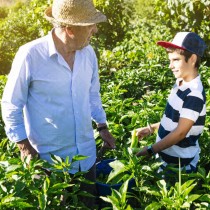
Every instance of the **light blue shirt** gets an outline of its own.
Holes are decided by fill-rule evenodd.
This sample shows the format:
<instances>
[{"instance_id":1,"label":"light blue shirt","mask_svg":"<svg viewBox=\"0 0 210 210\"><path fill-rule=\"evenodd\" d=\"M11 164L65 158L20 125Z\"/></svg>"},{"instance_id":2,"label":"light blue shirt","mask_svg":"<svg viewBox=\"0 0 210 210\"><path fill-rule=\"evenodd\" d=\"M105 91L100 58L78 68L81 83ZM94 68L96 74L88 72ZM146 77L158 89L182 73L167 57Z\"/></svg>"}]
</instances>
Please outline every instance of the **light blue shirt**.
<instances>
[{"instance_id":1,"label":"light blue shirt","mask_svg":"<svg viewBox=\"0 0 210 210\"><path fill-rule=\"evenodd\" d=\"M92 120L98 123L102 123L106 122L106 116L102 106L99 90L100 90L97 59L93 49L90 45L80 50L76 51L74 66L72 71L61 55L57 51L54 44L52 36L52 31L46 36L26 44L19 49L14 59L7 83L4 90L2 101L2 116L5 123L5 130L8 137L11 141L16 142L28 138L31 144L37 151L42 159L51 162L50 153L57 155L63 158L70 157L70 159L77 154L88 156L86 160L80 161L81 170L88 170L94 164L96 157L96 148L92 125ZM79 162L76 162L72 173L77 171L79 167Z\"/></svg>"}]
</instances>

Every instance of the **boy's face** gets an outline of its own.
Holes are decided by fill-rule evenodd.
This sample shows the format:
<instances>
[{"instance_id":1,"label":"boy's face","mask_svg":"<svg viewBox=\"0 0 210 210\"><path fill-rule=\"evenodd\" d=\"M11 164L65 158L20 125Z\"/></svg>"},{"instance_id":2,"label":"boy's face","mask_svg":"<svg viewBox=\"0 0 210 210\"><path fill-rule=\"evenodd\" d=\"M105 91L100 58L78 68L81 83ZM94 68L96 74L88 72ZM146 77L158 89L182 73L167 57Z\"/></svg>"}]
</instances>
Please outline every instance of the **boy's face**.
<instances>
[{"instance_id":1,"label":"boy's face","mask_svg":"<svg viewBox=\"0 0 210 210\"><path fill-rule=\"evenodd\" d=\"M190 57L187 63L185 60L185 58L184 56L179 54L178 52L174 51L175 52L168 53L168 55L170 63L169 67L172 71L176 79L177 78L181 78L185 81L188 82L195 78L195 71L196 71L194 67L195 64L192 62L194 62Z\"/></svg>"}]
</instances>

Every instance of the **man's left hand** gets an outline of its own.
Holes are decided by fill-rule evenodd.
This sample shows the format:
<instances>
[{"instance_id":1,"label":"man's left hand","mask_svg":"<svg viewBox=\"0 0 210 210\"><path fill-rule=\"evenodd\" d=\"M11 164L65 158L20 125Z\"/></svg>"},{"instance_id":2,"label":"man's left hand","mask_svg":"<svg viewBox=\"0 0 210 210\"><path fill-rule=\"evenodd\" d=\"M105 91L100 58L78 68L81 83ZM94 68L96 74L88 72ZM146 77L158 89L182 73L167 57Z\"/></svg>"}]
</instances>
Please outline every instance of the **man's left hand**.
<instances>
[{"instance_id":1,"label":"man's left hand","mask_svg":"<svg viewBox=\"0 0 210 210\"><path fill-rule=\"evenodd\" d=\"M112 135L108 130L109 129L103 129L105 130L101 130L99 133L104 142L104 143L103 147L105 148L114 149L116 148L115 141L115 139Z\"/></svg>"}]
</instances>

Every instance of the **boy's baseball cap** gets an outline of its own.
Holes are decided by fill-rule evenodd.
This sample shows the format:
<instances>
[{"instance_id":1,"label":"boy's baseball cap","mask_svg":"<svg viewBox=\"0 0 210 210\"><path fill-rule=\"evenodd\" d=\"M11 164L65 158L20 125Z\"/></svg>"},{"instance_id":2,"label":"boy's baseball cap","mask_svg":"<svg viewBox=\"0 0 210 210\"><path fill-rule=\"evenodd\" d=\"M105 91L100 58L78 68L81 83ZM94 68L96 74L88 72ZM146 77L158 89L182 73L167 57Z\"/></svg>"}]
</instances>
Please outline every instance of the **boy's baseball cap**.
<instances>
[{"instance_id":1,"label":"boy's baseball cap","mask_svg":"<svg viewBox=\"0 0 210 210\"><path fill-rule=\"evenodd\" d=\"M175 36L172 42L160 41L157 42L157 44L165 48L171 48L169 47L176 48L186 50L197 55L201 57L203 56L206 45L204 41L200 36L193 32L178 32Z\"/></svg>"}]
</instances>

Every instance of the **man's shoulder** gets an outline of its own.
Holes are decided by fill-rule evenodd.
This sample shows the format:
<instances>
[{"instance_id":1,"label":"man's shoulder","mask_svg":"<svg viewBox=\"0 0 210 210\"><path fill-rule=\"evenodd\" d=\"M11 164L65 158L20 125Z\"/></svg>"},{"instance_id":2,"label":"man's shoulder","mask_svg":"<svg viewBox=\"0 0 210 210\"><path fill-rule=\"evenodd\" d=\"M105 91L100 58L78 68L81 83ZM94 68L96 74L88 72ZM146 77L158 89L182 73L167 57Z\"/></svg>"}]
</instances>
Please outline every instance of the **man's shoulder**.
<instances>
[{"instance_id":1,"label":"man's shoulder","mask_svg":"<svg viewBox=\"0 0 210 210\"><path fill-rule=\"evenodd\" d=\"M20 49L29 51L33 49L41 47L47 44L47 36L43 36L43 37L38 38L27 43L21 46Z\"/></svg>"},{"instance_id":2,"label":"man's shoulder","mask_svg":"<svg viewBox=\"0 0 210 210\"><path fill-rule=\"evenodd\" d=\"M90 45L88 45L84 48L82 49L88 53L93 54L95 54L95 52L92 46Z\"/></svg>"},{"instance_id":3,"label":"man's shoulder","mask_svg":"<svg viewBox=\"0 0 210 210\"><path fill-rule=\"evenodd\" d=\"M91 45L87 45L89 46L84 47L81 51L82 54L89 59L94 62L96 62L97 59L96 54L92 46Z\"/></svg>"}]
</instances>

